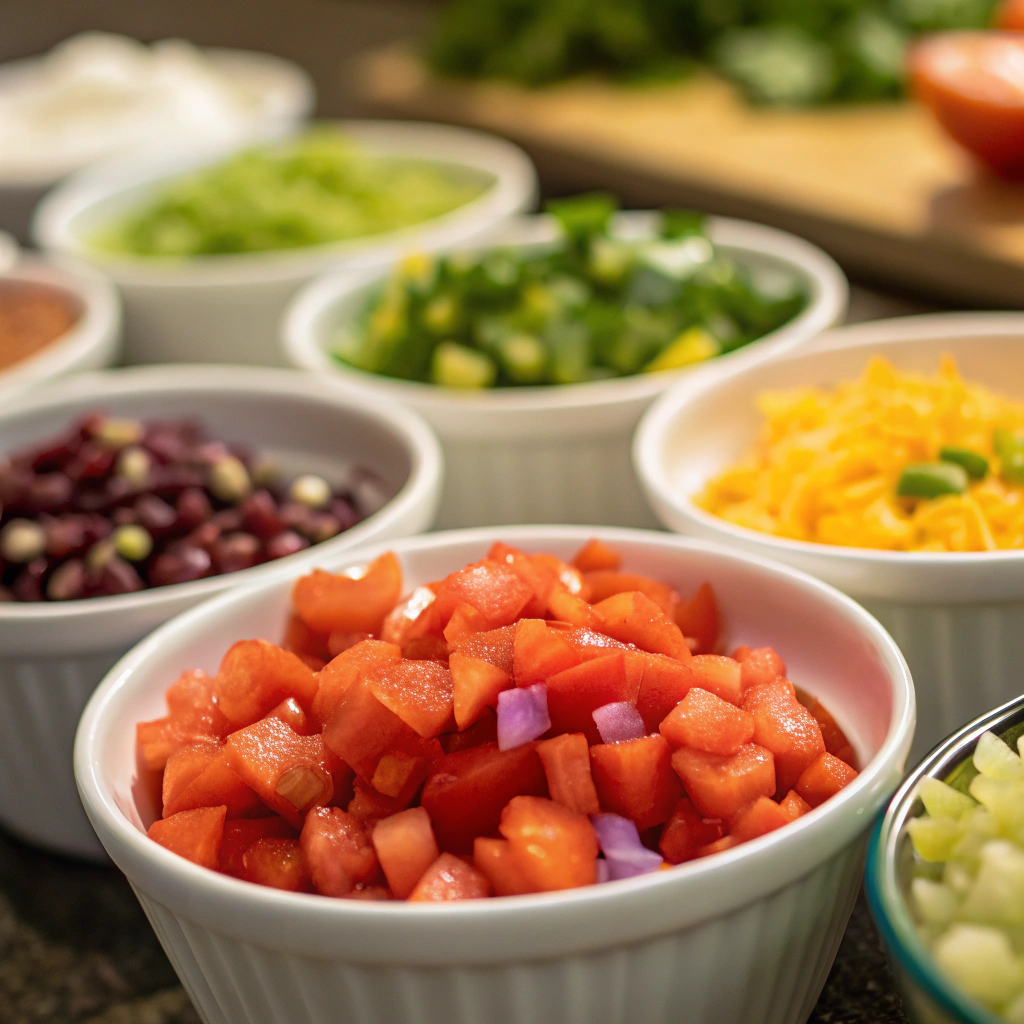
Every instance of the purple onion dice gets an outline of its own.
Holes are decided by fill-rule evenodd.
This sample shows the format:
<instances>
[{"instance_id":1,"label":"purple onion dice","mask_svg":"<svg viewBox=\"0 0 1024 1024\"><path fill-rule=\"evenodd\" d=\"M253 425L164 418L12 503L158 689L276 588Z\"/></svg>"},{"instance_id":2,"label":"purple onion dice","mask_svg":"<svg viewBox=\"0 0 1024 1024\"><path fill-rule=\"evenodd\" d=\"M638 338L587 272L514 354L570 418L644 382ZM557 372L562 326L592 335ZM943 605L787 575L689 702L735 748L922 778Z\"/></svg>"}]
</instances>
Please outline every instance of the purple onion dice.
<instances>
[{"instance_id":1,"label":"purple onion dice","mask_svg":"<svg viewBox=\"0 0 1024 1024\"><path fill-rule=\"evenodd\" d=\"M598 708L592 712L592 716L604 743L613 743L641 738L646 735L647 731L642 718L635 706L629 702L613 702Z\"/></svg>"},{"instance_id":2,"label":"purple onion dice","mask_svg":"<svg viewBox=\"0 0 1024 1024\"><path fill-rule=\"evenodd\" d=\"M659 870L663 862L661 855L644 847L635 823L630 819L611 813L602 813L589 816L601 849L607 862L608 880L616 880L644 874Z\"/></svg>"},{"instance_id":3,"label":"purple onion dice","mask_svg":"<svg viewBox=\"0 0 1024 1024\"><path fill-rule=\"evenodd\" d=\"M542 682L529 687L514 688L501 692L498 697L497 722L498 746L503 751L512 749L537 738L544 734L551 726L547 703L547 688Z\"/></svg>"}]
</instances>

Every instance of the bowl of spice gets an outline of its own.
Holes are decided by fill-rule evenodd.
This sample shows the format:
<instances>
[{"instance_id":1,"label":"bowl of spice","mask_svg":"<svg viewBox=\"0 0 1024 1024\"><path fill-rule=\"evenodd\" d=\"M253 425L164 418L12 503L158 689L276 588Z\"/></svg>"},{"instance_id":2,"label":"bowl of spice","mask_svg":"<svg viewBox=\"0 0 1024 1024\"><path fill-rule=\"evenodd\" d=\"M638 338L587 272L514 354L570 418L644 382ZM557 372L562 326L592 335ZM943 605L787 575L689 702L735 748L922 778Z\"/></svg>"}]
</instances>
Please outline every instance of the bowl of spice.
<instances>
[{"instance_id":1,"label":"bowl of spice","mask_svg":"<svg viewBox=\"0 0 1024 1024\"><path fill-rule=\"evenodd\" d=\"M366 402L348 389L327 388L304 374L256 369L165 367L86 375L42 389L0 413L0 653L0 690L9 710L0 729L0 823L22 838L61 853L97 857L101 851L79 805L70 762L78 716L99 679L128 648L174 614L232 586L252 586L292 566L311 564L330 552L420 532L433 522L440 487L441 459L435 436L415 414Z\"/></svg>"},{"instance_id":2,"label":"bowl of spice","mask_svg":"<svg viewBox=\"0 0 1024 1024\"><path fill-rule=\"evenodd\" d=\"M71 373L104 368L113 362L119 349L121 330L120 303L114 288L101 276L84 268L53 264L37 258L22 258L11 237L0 234L0 396L10 400L32 384Z\"/></svg>"}]
</instances>

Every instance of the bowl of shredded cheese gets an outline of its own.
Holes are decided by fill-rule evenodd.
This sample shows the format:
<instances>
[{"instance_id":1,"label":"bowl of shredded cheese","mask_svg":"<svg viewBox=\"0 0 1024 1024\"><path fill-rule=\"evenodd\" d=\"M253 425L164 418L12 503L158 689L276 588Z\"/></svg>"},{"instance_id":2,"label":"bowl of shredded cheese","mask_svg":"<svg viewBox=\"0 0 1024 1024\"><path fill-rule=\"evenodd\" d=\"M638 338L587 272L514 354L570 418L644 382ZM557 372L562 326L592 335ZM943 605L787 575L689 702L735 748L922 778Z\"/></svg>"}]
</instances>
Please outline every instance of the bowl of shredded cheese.
<instances>
[{"instance_id":1,"label":"bowl of shredded cheese","mask_svg":"<svg viewBox=\"0 0 1024 1024\"><path fill-rule=\"evenodd\" d=\"M966 721L1021 692L1019 666L1024 657L1024 316L1017 314L958 314L902 318L832 331L798 353L682 382L650 409L634 439L634 463L648 497L662 521L673 530L710 539L794 565L832 583L869 608L893 634L907 658L919 690L920 718L916 752L921 753Z\"/></svg>"}]
</instances>

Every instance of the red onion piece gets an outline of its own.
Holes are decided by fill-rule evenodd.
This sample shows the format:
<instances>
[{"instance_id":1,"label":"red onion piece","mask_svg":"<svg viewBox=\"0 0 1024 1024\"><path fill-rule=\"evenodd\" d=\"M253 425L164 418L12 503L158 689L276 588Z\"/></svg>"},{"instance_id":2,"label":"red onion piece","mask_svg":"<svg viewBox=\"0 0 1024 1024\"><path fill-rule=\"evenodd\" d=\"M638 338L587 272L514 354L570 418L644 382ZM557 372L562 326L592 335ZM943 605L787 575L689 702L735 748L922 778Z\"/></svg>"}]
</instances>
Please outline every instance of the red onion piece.
<instances>
[{"instance_id":1,"label":"red onion piece","mask_svg":"<svg viewBox=\"0 0 1024 1024\"><path fill-rule=\"evenodd\" d=\"M499 751L512 749L539 737L549 729L551 724L548 711L546 687L542 682L529 687L508 689L500 693L498 698L497 725Z\"/></svg>"},{"instance_id":2,"label":"red onion piece","mask_svg":"<svg viewBox=\"0 0 1024 1024\"><path fill-rule=\"evenodd\" d=\"M611 881L609 861L605 859L599 858L596 862L596 881L598 884Z\"/></svg>"},{"instance_id":3,"label":"red onion piece","mask_svg":"<svg viewBox=\"0 0 1024 1024\"><path fill-rule=\"evenodd\" d=\"M647 734L643 719L633 704L629 702L613 702L598 708L591 713L604 743L611 743L641 738Z\"/></svg>"},{"instance_id":4,"label":"red onion piece","mask_svg":"<svg viewBox=\"0 0 1024 1024\"><path fill-rule=\"evenodd\" d=\"M612 813L603 813L590 816L601 849L607 862L608 880L614 880L636 876L659 870L663 861L661 855L643 846L635 823L630 819Z\"/></svg>"}]
</instances>

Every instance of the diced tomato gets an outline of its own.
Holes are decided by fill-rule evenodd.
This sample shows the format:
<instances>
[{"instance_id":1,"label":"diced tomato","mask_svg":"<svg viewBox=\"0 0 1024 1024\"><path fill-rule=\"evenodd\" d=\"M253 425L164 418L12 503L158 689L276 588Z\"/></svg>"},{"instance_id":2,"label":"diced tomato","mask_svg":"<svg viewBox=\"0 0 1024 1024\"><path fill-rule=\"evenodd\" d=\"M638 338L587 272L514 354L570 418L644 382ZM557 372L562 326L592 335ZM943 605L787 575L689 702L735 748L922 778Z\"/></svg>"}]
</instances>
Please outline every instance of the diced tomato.
<instances>
[{"instance_id":1,"label":"diced tomato","mask_svg":"<svg viewBox=\"0 0 1024 1024\"><path fill-rule=\"evenodd\" d=\"M326 663L365 640L374 639L372 635L366 632L333 630L328 638L328 658L323 662Z\"/></svg>"},{"instance_id":2,"label":"diced tomato","mask_svg":"<svg viewBox=\"0 0 1024 1024\"><path fill-rule=\"evenodd\" d=\"M502 809L515 795L547 795L546 777L534 744L525 744L507 751L499 751L496 744L487 744L446 755L436 762L422 792L420 802L430 816L440 849L461 853L470 852L476 836L496 834Z\"/></svg>"},{"instance_id":3,"label":"diced tomato","mask_svg":"<svg viewBox=\"0 0 1024 1024\"><path fill-rule=\"evenodd\" d=\"M574 626L585 628L599 628L600 621L590 605L580 595L571 593L561 582L557 582L548 595L548 611L555 620L569 623Z\"/></svg>"},{"instance_id":4,"label":"diced tomato","mask_svg":"<svg viewBox=\"0 0 1024 1024\"><path fill-rule=\"evenodd\" d=\"M323 732L324 743L339 757L352 767L358 775L368 781L372 779L378 763L384 753L395 750L413 750L419 737L415 731L378 700L366 679L359 679L344 692Z\"/></svg>"},{"instance_id":5,"label":"diced tomato","mask_svg":"<svg viewBox=\"0 0 1024 1024\"><path fill-rule=\"evenodd\" d=\"M560 624L550 623L552 629L558 627L561 635L572 647L581 661L592 660L618 651L644 654L647 652L637 652L635 647L612 638L590 627L564 627Z\"/></svg>"},{"instance_id":6,"label":"diced tomato","mask_svg":"<svg viewBox=\"0 0 1024 1024\"><path fill-rule=\"evenodd\" d=\"M748 645L740 645L734 649L730 656L734 660L741 663L748 657L752 650Z\"/></svg>"},{"instance_id":7,"label":"diced tomato","mask_svg":"<svg viewBox=\"0 0 1024 1024\"><path fill-rule=\"evenodd\" d=\"M750 649L741 663L741 684L744 691L748 690L756 686L772 683L779 678L786 678L786 667L782 658L770 647Z\"/></svg>"},{"instance_id":8,"label":"diced tomato","mask_svg":"<svg viewBox=\"0 0 1024 1024\"><path fill-rule=\"evenodd\" d=\"M298 832L282 818L278 816L261 818L231 820L225 821L220 856L220 871L238 877L243 877L243 858L247 850L260 839L277 838L298 839Z\"/></svg>"},{"instance_id":9,"label":"diced tomato","mask_svg":"<svg viewBox=\"0 0 1024 1024\"><path fill-rule=\"evenodd\" d=\"M995 27L1007 31L1024 32L1024 0L1004 0L997 6L995 20Z\"/></svg>"},{"instance_id":10,"label":"diced tomato","mask_svg":"<svg viewBox=\"0 0 1024 1024\"><path fill-rule=\"evenodd\" d=\"M580 550L572 558L572 564L583 573L604 570L613 572L619 570L621 563L621 556L611 547L599 539L593 538L586 542Z\"/></svg>"},{"instance_id":11,"label":"diced tomato","mask_svg":"<svg viewBox=\"0 0 1024 1024\"><path fill-rule=\"evenodd\" d=\"M595 883L598 845L593 827L586 816L554 801L534 796L517 796L510 801L501 816L499 831L510 843L511 852L519 864L528 884L537 891L556 891Z\"/></svg>"},{"instance_id":12,"label":"diced tomato","mask_svg":"<svg viewBox=\"0 0 1024 1024\"><path fill-rule=\"evenodd\" d=\"M581 733L564 733L537 744L537 751L544 768L551 799L582 814L594 814L601 810L592 775L589 748L586 737Z\"/></svg>"},{"instance_id":13,"label":"diced tomato","mask_svg":"<svg viewBox=\"0 0 1024 1024\"><path fill-rule=\"evenodd\" d=\"M632 818L640 832L667 821L683 794L683 787L672 768L671 751L663 736L656 734L638 739L616 743L596 745L590 748L593 777L602 810Z\"/></svg>"},{"instance_id":14,"label":"diced tomato","mask_svg":"<svg viewBox=\"0 0 1024 1024\"><path fill-rule=\"evenodd\" d=\"M724 824L719 819L705 818L697 812L690 800L684 797L677 804L670 818L662 831L659 842L659 849L666 861L672 864L679 864L696 857L699 849L722 838L724 831Z\"/></svg>"},{"instance_id":15,"label":"diced tomato","mask_svg":"<svg viewBox=\"0 0 1024 1024\"><path fill-rule=\"evenodd\" d=\"M333 779L324 764L323 740L320 736L300 737L279 719L267 718L234 733L226 741L225 750L228 765L268 806L297 828L301 827L303 815L314 806L329 804L333 796Z\"/></svg>"},{"instance_id":16,"label":"diced tomato","mask_svg":"<svg viewBox=\"0 0 1024 1024\"><path fill-rule=\"evenodd\" d=\"M773 752L779 794L784 794L794 787L803 770L825 750L820 728L811 714L796 700L791 687L783 679L747 690L742 707L754 717L754 742Z\"/></svg>"},{"instance_id":17,"label":"diced tomato","mask_svg":"<svg viewBox=\"0 0 1024 1024\"><path fill-rule=\"evenodd\" d=\"M169 716L158 720L136 723L136 740L138 756L146 772L159 772L163 770L171 754L182 747L197 742L214 741L218 738L206 733L197 733L190 727L184 726Z\"/></svg>"},{"instance_id":18,"label":"diced tomato","mask_svg":"<svg viewBox=\"0 0 1024 1024\"><path fill-rule=\"evenodd\" d=\"M741 664L732 658L718 655L705 654L694 656L688 664L693 676L693 685L713 693L717 696L737 706L742 703L743 689L741 679Z\"/></svg>"},{"instance_id":19,"label":"diced tomato","mask_svg":"<svg viewBox=\"0 0 1024 1024\"><path fill-rule=\"evenodd\" d=\"M774 761L771 752L755 744L746 744L737 753L730 756L719 755L684 747L676 750L672 757L672 765L682 780L688 795L699 812L708 817L730 820L745 806L762 796L772 796L776 788Z\"/></svg>"},{"instance_id":20,"label":"diced tomato","mask_svg":"<svg viewBox=\"0 0 1024 1024\"><path fill-rule=\"evenodd\" d=\"M439 738L445 753L451 753L497 741L497 719L495 710L487 708L477 722L460 732L444 734Z\"/></svg>"},{"instance_id":21,"label":"diced tomato","mask_svg":"<svg viewBox=\"0 0 1024 1024\"><path fill-rule=\"evenodd\" d=\"M525 895L536 891L532 886L519 859L513 850L508 840L485 837L479 837L475 840L473 857L475 866L489 881L495 896Z\"/></svg>"},{"instance_id":22,"label":"diced tomato","mask_svg":"<svg viewBox=\"0 0 1024 1024\"><path fill-rule=\"evenodd\" d=\"M498 693L513 686L512 677L500 668L484 660L467 656L456 652L448 659L453 691L453 705L455 721L459 730L463 730L480 718L487 708L497 707Z\"/></svg>"},{"instance_id":23,"label":"diced tomato","mask_svg":"<svg viewBox=\"0 0 1024 1024\"><path fill-rule=\"evenodd\" d=\"M333 787L332 805L346 808L353 795L353 782L355 774L352 768L348 765L323 743L321 734L320 738L323 752L323 765L331 775Z\"/></svg>"},{"instance_id":24,"label":"diced tomato","mask_svg":"<svg viewBox=\"0 0 1024 1024\"><path fill-rule=\"evenodd\" d=\"M219 806L184 810L172 816L155 821L148 831L149 838L175 853L201 866L217 870L223 838L226 807Z\"/></svg>"},{"instance_id":25,"label":"diced tomato","mask_svg":"<svg viewBox=\"0 0 1024 1024\"><path fill-rule=\"evenodd\" d=\"M401 597L402 581L401 567L395 554L388 552L364 568L337 575L317 569L296 581L292 595L295 612L313 630L328 634L335 630L379 634L384 619Z\"/></svg>"},{"instance_id":26,"label":"diced tomato","mask_svg":"<svg viewBox=\"0 0 1024 1024\"><path fill-rule=\"evenodd\" d=\"M642 672L636 704L649 732L657 731L661 723L686 695L694 684L694 678L689 664L663 655L632 653L626 656L628 665L632 657L641 667Z\"/></svg>"},{"instance_id":27,"label":"diced tomato","mask_svg":"<svg viewBox=\"0 0 1024 1024\"><path fill-rule=\"evenodd\" d=\"M265 717L271 717L279 719L289 726L297 734L305 736L318 731L310 718L294 698L287 698L269 712Z\"/></svg>"},{"instance_id":28,"label":"diced tomato","mask_svg":"<svg viewBox=\"0 0 1024 1024\"><path fill-rule=\"evenodd\" d=\"M373 829L372 841L381 866L393 895L399 899L406 899L425 872L438 857L439 851L428 814L423 807L414 807L377 822Z\"/></svg>"},{"instance_id":29,"label":"diced tomato","mask_svg":"<svg viewBox=\"0 0 1024 1024\"><path fill-rule=\"evenodd\" d=\"M376 669L399 662L402 656L401 648L392 643L369 639L350 648L330 661L319 674L318 689L312 704L312 716L321 726L330 720L348 688L359 678Z\"/></svg>"},{"instance_id":30,"label":"diced tomato","mask_svg":"<svg viewBox=\"0 0 1024 1024\"><path fill-rule=\"evenodd\" d=\"M369 784L356 777L353 786L353 796L347 808L348 812L362 821L367 828L371 827L376 821L384 819L405 809L408 804L386 796L377 791Z\"/></svg>"},{"instance_id":31,"label":"diced tomato","mask_svg":"<svg viewBox=\"0 0 1024 1024\"><path fill-rule=\"evenodd\" d=\"M703 583L691 600L678 602L673 611L674 620L688 640L693 640L694 644L691 650L693 654L708 654L715 650L719 632L719 613L713 589L708 583Z\"/></svg>"},{"instance_id":32,"label":"diced tomato","mask_svg":"<svg viewBox=\"0 0 1024 1024\"><path fill-rule=\"evenodd\" d=\"M560 631L550 628L545 621L537 619L521 619L515 625L513 676L517 686L524 687L546 681L550 677L579 663L580 657L572 645Z\"/></svg>"},{"instance_id":33,"label":"diced tomato","mask_svg":"<svg viewBox=\"0 0 1024 1024\"><path fill-rule=\"evenodd\" d=\"M447 665L450 653L450 647L444 639L431 636L425 636L411 641L402 648L402 654L404 658L416 660L432 660L441 662Z\"/></svg>"},{"instance_id":34,"label":"diced tomato","mask_svg":"<svg viewBox=\"0 0 1024 1024\"><path fill-rule=\"evenodd\" d=\"M697 852L696 857L701 858L724 852L739 845L739 840L731 835L726 835L720 839L701 848Z\"/></svg>"},{"instance_id":35,"label":"diced tomato","mask_svg":"<svg viewBox=\"0 0 1024 1024\"><path fill-rule=\"evenodd\" d=\"M633 644L643 650L687 661L691 656L680 628L649 598L640 592L625 592L606 599L594 605L593 610L601 622L600 629L619 641Z\"/></svg>"},{"instance_id":36,"label":"diced tomato","mask_svg":"<svg viewBox=\"0 0 1024 1024\"><path fill-rule=\"evenodd\" d=\"M410 902L433 902L480 898L490 896L490 886L486 877L474 867L463 860L449 853L442 853L424 873L408 898Z\"/></svg>"},{"instance_id":37,"label":"diced tomato","mask_svg":"<svg viewBox=\"0 0 1024 1024\"><path fill-rule=\"evenodd\" d=\"M831 796L833 796L857 777L858 773L844 761L826 752L814 760L801 774L794 787L795 791L813 808L818 806Z\"/></svg>"},{"instance_id":38,"label":"diced tomato","mask_svg":"<svg viewBox=\"0 0 1024 1024\"><path fill-rule=\"evenodd\" d=\"M442 748L436 739L419 742L412 750L397 750L381 755L371 781L373 789L405 806L410 802L428 774L431 764L442 755Z\"/></svg>"},{"instance_id":39,"label":"diced tomato","mask_svg":"<svg viewBox=\"0 0 1024 1024\"><path fill-rule=\"evenodd\" d=\"M796 693L797 698L808 710L818 723L821 730L826 751L838 757L852 767L857 769L856 755L851 744L831 714L816 698L797 688Z\"/></svg>"},{"instance_id":40,"label":"diced tomato","mask_svg":"<svg viewBox=\"0 0 1024 1024\"><path fill-rule=\"evenodd\" d=\"M313 657L325 663L331 659L332 655L329 649L329 635L316 632L308 627L301 618L293 614L289 619L282 645L287 650L301 657Z\"/></svg>"},{"instance_id":41,"label":"diced tomato","mask_svg":"<svg viewBox=\"0 0 1024 1024\"><path fill-rule=\"evenodd\" d=\"M444 640L449 645L455 645L461 637L473 634L491 631L491 624L485 615L467 602L462 602L456 606L443 631Z\"/></svg>"},{"instance_id":42,"label":"diced tomato","mask_svg":"<svg viewBox=\"0 0 1024 1024\"><path fill-rule=\"evenodd\" d=\"M482 614L492 629L515 622L533 596L532 590L506 565L486 560L469 566L446 577L438 592L437 603L441 624L446 625L459 604L465 602Z\"/></svg>"},{"instance_id":43,"label":"diced tomato","mask_svg":"<svg viewBox=\"0 0 1024 1024\"><path fill-rule=\"evenodd\" d=\"M224 750L215 744L199 743L181 747L169 757L164 773L162 787L163 817L169 817L181 811L197 808L225 805L228 819L257 815L262 808L261 800L228 766Z\"/></svg>"},{"instance_id":44,"label":"diced tomato","mask_svg":"<svg viewBox=\"0 0 1024 1024\"><path fill-rule=\"evenodd\" d=\"M306 867L317 890L324 895L339 897L349 894L357 884L370 884L377 880L380 870L376 853L362 822L356 817L337 807L316 807L305 817L300 837L300 846Z\"/></svg>"},{"instance_id":45,"label":"diced tomato","mask_svg":"<svg viewBox=\"0 0 1024 1024\"><path fill-rule=\"evenodd\" d=\"M740 842L748 841L766 834L789 823L790 819L784 810L774 800L762 795L748 807L741 811L731 824L730 834Z\"/></svg>"},{"instance_id":46,"label":"diced tomato","mask_svg":"<svg viewBox=\"0 0 1024 1024\"><path fill-rule=\"evenodd\" d=\"M589 603L596 604L616 595L631 592L640 592L649 598L667 615L671 614L679 599L678 595L673 588L665 584L640 575L606 570L583 572L583 579Z\"/></svg>"},{"instance_id":47,"label":"diced tomato","mask_svg":"<svg viewBox=\"0 0 1024 1024\"><path fill-rule=\"evenodd\" d=\"M600 743L600 735L591 712L609 703L636 701L638 681L627 676L625 656L619 652L604 657L585 662L551 676L547 681L547 702L552 731L556 733L569 732L582 732L590 743Z\"/></svg>"},{"instance_id":48,"label":"diced tomato","mask_svg":"<svg viewBox=\"0 0 1024 1024\"><path fill-rule=\"evenodd\" d=\"M250 725L265 715L283 700L293 696L303 708L309 708L317 692L318 678L296 655L264 640L244 640L235 643L224 656L214 683L214 693L221 710L234 728Z\"/></svg>"},{"instance_id":49,"label":"diced tomato","mask_svg":"<svg viewBox=\"0 0 1024 1024\"><path fill-rule=\"evenodd\" d=\"M549 577L555 584L565 588L570 593L589 601L589 595L583 580L582 574L576 567L564 562L550 553L542 552L530 556L533 563L538 569Z\"/></svg>"},{"instance_id":50,"label":"diced tomato","mask_svg":"<svg viewBox=\"0 0 1024 1024\"><path fill-rule=\"evenodd\" d=\"M548 595L558 579L557 572L539 564L532 558L521 551L499 541L492 546L487 555L487 560L501 564L512 571L531 592L531 598L517 615L532 618L544 617L548 611Z\"/></svg>"},{"instance_id":51,"label":"diced tomato","mask_svg":"<svg viewBox=\"0 0 1024 1024\"><path fill-rule=\"evenodd\" d=\"M266 838L258 840L250 846L243 856L242 878L254 883L287 891L311 893L314 889L311 877L305 863L299 840L283 838Z\"/></svg>"},{"instance_id":52,"label":"diced tomato","mask_svg":"<svg viewBox=\"0 0 1024 1024\"><path fill-rule=\"evenodd\" d=\"M812 810L811 806L795 790L791 790L778 805L786 816L788 821L793 821Z\"/></svg>"},{"instance_id":53,"label":"diced tomato","mask_svg":"<svg viewBox=\"0 0 1024 1024\"><path fill-rule=\"evenodd\" d=\"M452 719L453 709L453 695L452 678L448 668L438 662L403 660L369 672L366 678L371 692L381 703L424 738L434 737L446 729Z\"/></svg>"},{"instance_id":54,"label":"diced tomato","mask_svg":"<svg viewBox=\"0 0 1024 1024\"><path fill-rule=\"evenodd\" d=\"M453 648L458 654L488 662L511 676L514 670L514 650L517 625L510 625L486 632L466 635L460 638Z\"/></svg>"},{"instance_id":55,"label":"diced tomato","mask_svg":"<svg viewBox=\"0 0 1024 1024\"><path fill-rule=\"evenodd\" d=\"M406 599L400 602L389 612L384 621L381 632L381 640L403 647L413 641L428 636L437 636L442 632L436 606L436 595L430 587L422 586L416 588Z\"/></svg>"},{"instance_id":56,"label":"diced tomato","mask_svg":"<svg viewBox=\"0 0 1024 1024\"><path fill-rule=\"evenodd\" d=\"M754 737L755 725L753 716L711 693L695 686L688 693L683 701L674 708L661 724L660 731L673 747L685 746L721 755L733 755Z\"/></svg>"}]
</instances>

